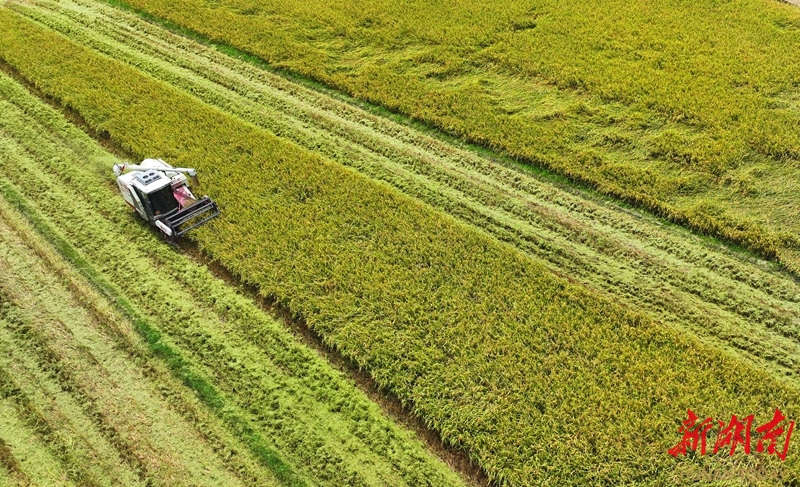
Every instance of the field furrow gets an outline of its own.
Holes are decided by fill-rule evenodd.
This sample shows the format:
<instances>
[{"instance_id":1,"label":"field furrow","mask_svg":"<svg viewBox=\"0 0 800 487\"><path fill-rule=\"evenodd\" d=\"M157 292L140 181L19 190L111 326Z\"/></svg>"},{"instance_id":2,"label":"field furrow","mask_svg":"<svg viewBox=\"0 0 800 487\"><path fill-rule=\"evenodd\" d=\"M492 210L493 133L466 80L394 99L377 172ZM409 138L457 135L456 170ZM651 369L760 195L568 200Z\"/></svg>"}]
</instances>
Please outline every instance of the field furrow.
<instances>
[{"instance_id":1,"label":"field furrow","mask_svg":"<svg viewBox=\"0 0 800 487\"><path fill-rule=\"evenodd\" d=\"M776 377L800 384L800 286L791 276L776 270L775 266L613 202L476 153L376 115L329 94L315 91L145 22L136 16L95 1L52 2L40 0L13 8L76 41L126 63L238 117L375 178L447 212L544 261L554 272L602 291L634 309L645 311L658 321L691 332L711 344L768 368Z\"/></svg>"},{"instance_id":2,"label":"field furrow","mask_svg":"<svg viewBox=\"0 0 800 487\"><path fill-rule=\"evenodd\" d=\"M106 174L108 159L76 129L61 125L53 112L40 108L6 79L0 85L1 101L0 176L37 205L51 223L92 260L93 264L142 309L168 344L201 376L215 384L211 391L199 390L231 431L242 438L267 463L273 452L290 462L281 468L298 469L298 474L285 474L284 483L326 485L458 485L457 477L430 457L419 443L383 416L378 408L313 353L296 343L276 321L257 309L254 304L235 294L206 270L167 247L146 228L129 218ZM99 389L113 391L115 383L106 383ZM230 483L210 476L205 481L226 484ZM140 432L140 438L158 437L152 433ZM75 368L84 362L75 358Z\"/></svg>"},{"instance_id":3,"label":"field furrow","mask_svg":"<svg viewBox=\"0 0 800 487\"><path fill-rule=\"evenodd\" d=\"M9 446L4 441L0 439L0 486L6 487L10 487L14 485L30 485L31 481L24 475Z\"/></svg>"}]
</instances>

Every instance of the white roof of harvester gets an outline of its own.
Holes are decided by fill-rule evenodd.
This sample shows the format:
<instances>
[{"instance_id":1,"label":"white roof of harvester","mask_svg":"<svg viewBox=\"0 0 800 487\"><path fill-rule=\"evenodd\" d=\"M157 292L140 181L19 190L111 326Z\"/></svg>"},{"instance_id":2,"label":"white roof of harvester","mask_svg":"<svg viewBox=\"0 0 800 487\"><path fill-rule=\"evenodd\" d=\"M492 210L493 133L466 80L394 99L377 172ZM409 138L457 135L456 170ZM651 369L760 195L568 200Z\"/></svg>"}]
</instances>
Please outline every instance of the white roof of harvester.
<instances>
[{"instance_id":1,"label":"white roof of harvester","mask_svg":"<svg viewBox=\"0 0 800 487\"><path fill-rule=\"evenodd\" d=\"M170 179L158 171L152 170L140 171L132 173L129 173L131 177L131 182L142 194L149 194L162 188L170 184Z\"/></svg>"}]
</instances>

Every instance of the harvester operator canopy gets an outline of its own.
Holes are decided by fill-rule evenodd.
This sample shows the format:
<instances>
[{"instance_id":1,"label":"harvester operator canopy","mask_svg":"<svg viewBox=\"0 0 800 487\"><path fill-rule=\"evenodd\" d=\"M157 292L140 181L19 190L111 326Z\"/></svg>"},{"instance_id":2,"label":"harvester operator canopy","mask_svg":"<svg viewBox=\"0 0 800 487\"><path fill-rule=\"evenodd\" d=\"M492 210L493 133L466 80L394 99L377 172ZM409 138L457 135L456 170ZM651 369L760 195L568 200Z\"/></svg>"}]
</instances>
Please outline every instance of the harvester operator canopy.
<instances>
[{"instance_id":1,"label":"harvester operator canopy","mask_svg":"<svg viewBox=\"0 0 800 487\"><path fill-rule=\"evenodd\" d=\"M157 171L150 170L137 173L134 177L134 186L139 193L142 200L145 204L149 206L153 218L166 214L178 209L179 205L174 195L171 184L171 180Z\"/></svg>"}]
</instances>

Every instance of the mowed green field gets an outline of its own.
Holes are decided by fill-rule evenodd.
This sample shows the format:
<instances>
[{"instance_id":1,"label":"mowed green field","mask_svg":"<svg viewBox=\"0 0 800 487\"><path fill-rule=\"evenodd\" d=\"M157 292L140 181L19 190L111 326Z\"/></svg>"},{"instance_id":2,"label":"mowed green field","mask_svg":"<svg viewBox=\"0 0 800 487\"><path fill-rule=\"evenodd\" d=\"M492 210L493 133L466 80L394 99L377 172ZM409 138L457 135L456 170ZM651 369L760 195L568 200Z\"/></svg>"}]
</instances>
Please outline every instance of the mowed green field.
<instances>
[{"instance_id":1,"label":"mowed green field","mask_svg":"<svg viewBox=\"0 0 800 487\"><path fill-rule=\"evenodd\" d=\"M604 192L644 206L705 233L722 236L781 261L795 272L800 271L800 208L796 196L800 188L800 57L800 9L774 0L628 2L599 0L589 2L548 0L407 2L349 0L345 2L244 0L132 0L125 3L251 53L273 63L487 146L502 149L522 160L584 181Z\"/></svg>"},{"instance_id":2,"label":"mowed green field","mask_svg":"<svg viewBox=\"0 0 800 487\"><path fill-rule=\"evenodd\" d=\"M672 459L665 451L678 441L677 428L688 407L717 418L753 414L761 421L778 406L791 417L798 413L798 390L712 349L552 274L543 264L380 183L376 183L255 126L220 111L129 66L81 46L4 8L0 13L0 56L40 89L82 115L95 131L107 133L116 144L140 156L158 154L179 165L196 165L205 177L206 190L220 202L226 216L195 233L198 243L213 258L305 318L326 340L367 370L440 433L445 441L470 453L496 482L511 485L613 483L676 484L712 465L733 468L756 464L779 470L788 478L798 478L797 460L791 455L784 464L763 455ZM28 178L17 174L13 184L25 185ZM186 348L203 347L194 341Z\"/></svg>"},{"instance_id":3,"label":"mowed green field","mask_svg":"<svg viewBox=\"0 0 800 487\"><path fill-rule=\"evenodd\" d=\"M413 434L394 423L349 380L289 334L279 322L163 241L135 218L119 196L108 169L115 160L84 133L8 77L0 73L0 444L0 485L162 485L166 486L233 485L363 485L464 485L457 475L429 452Z\"/></svg>"}]
</instances>

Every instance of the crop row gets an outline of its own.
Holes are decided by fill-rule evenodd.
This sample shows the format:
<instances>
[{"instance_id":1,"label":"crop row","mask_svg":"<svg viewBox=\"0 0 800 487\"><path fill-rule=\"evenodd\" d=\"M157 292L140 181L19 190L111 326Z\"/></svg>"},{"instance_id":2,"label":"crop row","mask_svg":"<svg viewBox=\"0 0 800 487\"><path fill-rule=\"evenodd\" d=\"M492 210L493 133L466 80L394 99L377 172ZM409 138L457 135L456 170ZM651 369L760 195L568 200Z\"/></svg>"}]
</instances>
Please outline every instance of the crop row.
<instances>
[{"instance_id":1,"label":"crop row","mask_svg":"<svg viewBox=\"0 0 800 487\"><path fill-rule=\"evenodd\" d=\"M510 484L656 481L671 482L677 471L697 469L709 461L735 464L744 461L741 457L673 461L665 452L676 440L677 425L688 407L719 418L751 411L760 417L781 406L789 415L796 414L797 392L714 350L627 311L596 294L556 277L542 264L403 195L215 109L132 68L84 48L3 8L0 12L0 56L44 92L80 113L93 129L106 132L118 145L139 155L162 155L177 164L194 164L205 177L205 187L223 209L224 217L196 232L197 241L210 256L308 320L308 324L409 405L450 444L467 450L497 482ZM174 290L153 287L145 290L125 289L156 307ZM229 363L216 363L220 370L205 370L223 385L239 368ZM103 241L75 233L68 236L86 249L103 253ZM175 303L172 321L194 323L192 312ZM163 265L173 253L158 248L149 255ZM187 350L204 350L199 337L186 336ZM122 275L135 270L115 261L113 268ZM792 457L784 465L790 473L798 470ZM213 338L219 330L207 330L201 338ZM256 396L270 391L259 384ZM223 350L227 342L214 340Z\"/></svg>"},{"instance_id":2,"label":"crop row","mask_svg":"<svg viewBox=\"0 0 800 487\"><path fill-rule=\"evenodd\" d=\"M750 262L746 256L730 252L658 220L481 157L321 93L303 87L143 21L137 16L96 1L37 1L14 9L86 46L99 51L186 92L238 118L261 127L422 200L534 256L545 260L551 270L606 292L634 309L645 311L657 321L689 330L716 346L734 350L783 379L795 380L800 369L800 338L796 331L795 317L800 315L800 287L793 279L761 263Z\"/></svg>"},{"instance_id":3,"label":"crop row","mask_svg":"<svg viewBox=\"0 0 800 487\"><path fill-rule=\"evenodd\" d=\"M268 483L272 472L282 484L295 485L459 485L459 479L426 451L409 432L401 430L349 382L308 349L298 344L278 323L211 275L206 268L190 262L133 219L109 180L112 157L99 149L88 137L4 76L0 81L1 104L0 177L10 192L21 194L32 212L43 215L39 224L65 238L78 260L72 263L82 269L88 268L120 291L111 301L128 300L136 318L150 323L141 331L156 355L165 358L173 373L199 396L211 419L197 418L196 430L217 429L239 444L238 450L228 446L221 448L224 457L250 467L234 469L252 485ZM158 471L147 476L159 480ZM98 383L99 393L109 393Z\"/></svg>"},{"instance_id":4,"label":"crop row","mask_svg":"<svg viewBox=\"0 0 800 487\"><path fill-rule=\"evenodd\" d=\"M515 157L589 183L601 191L644 206L697 230L729 239L780 260L797 273L800 267L796 195L800 149L798 125L798 61L792 54L800 44L800 14L795 7L772 1L748 0L722 5L712 0L687 3L670 1L654 6L646 2L487 1L423 4L408 8L396 2L352 0L345 2L224 0L210 4L201 0L134 0L122 2L263 58L272 64L321 81L363 99L403 113L479 143L504 150Z\"/></svg>"}]
</instances>

